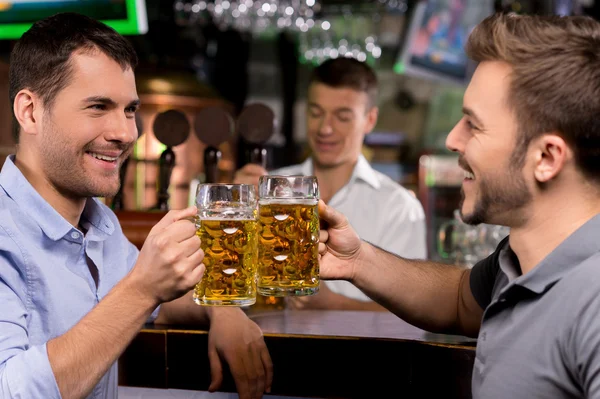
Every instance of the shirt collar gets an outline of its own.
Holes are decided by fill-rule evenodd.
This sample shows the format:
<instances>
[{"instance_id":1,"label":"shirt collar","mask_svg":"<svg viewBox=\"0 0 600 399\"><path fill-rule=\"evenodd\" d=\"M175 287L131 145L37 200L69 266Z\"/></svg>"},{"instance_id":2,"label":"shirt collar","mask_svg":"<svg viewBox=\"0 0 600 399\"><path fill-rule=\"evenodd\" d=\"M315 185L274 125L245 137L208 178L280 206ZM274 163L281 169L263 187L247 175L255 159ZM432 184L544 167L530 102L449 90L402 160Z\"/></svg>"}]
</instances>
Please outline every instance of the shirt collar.
<instances>
[{"instance_id":1,"label":"shirt collar","mask_svg":"<svg viewBox=\"0 0 600 399\"><path fill-rule=\"evenodd\" d=\"M351 183L357 179L362 180L374 188L379 189L381 185L374 170L364 156L361 153L353 170L350 180ZM313 161L310 157L301 164L301 173L304 175L313 175Z\"/></svg>"},{"instance_id":2,"label":"shirt collar","mask_svg":"<svg viewBox=\"0 0 600 399\"><path fill-rule=\"evenodd\" d=\"M505 274L516 284L536 293L541 294L548 290L556 283L594 254L600 251L600 242L597 238L600 230L600 214L595 216L568 237L533 269L525 275L520 275L520 269L517 258L507 242L499 255L500 266Z\"/></svg>"},{"instance_id":3,"label":"shirt collar","mask_svg":"<svg viewBox=\"0 0 600 399\"><path fill-rule=\"evenodd\" d=\"M73 226L61 215L38 193L21 172L14 163L15 155L10 155L5 161L0 174L0 185L10 198L12 198L23 210L35 220L46 236L55 241L60 239L73 230ZM114 229L114 225L98 200L93 198L88 198L82 216L83 219L103 233L109 235L113 233Z\"/></svg>"}]
</instances>

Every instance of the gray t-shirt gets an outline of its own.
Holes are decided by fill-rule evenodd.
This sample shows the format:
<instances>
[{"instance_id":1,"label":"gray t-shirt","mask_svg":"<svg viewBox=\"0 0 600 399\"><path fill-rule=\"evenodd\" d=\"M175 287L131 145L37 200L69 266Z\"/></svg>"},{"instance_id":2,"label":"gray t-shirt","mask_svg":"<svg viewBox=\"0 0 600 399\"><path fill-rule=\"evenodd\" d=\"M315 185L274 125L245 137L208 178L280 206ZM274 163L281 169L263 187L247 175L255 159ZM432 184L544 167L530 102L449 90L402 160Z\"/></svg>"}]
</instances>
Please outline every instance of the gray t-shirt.
<instances>
[{"instance_id":1,"label":"gray t-shirt","mask_svg":"<svg viewBox=\"0 0 600 399\"><path fill-rule=\"evenodd\" d=\"M597 215L571 235L525 276L521 274L519 263L507 240L503 241L493 255L476 265L472 271L470 285L476 300L485 310L479 335L473 373L472 390L474 398L553 398L600 398L600 215Z\"/></svg>"}]
</instances>

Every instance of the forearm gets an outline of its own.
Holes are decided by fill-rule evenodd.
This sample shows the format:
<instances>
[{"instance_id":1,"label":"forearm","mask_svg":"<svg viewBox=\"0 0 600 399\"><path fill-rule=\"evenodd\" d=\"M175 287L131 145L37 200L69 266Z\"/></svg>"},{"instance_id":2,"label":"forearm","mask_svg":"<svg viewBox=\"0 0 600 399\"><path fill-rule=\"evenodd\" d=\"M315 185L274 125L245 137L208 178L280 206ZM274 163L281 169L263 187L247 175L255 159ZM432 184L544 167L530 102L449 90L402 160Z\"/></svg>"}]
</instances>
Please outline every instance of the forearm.
<instances>
[{"instance_id":1,"label":"forearm","mask_svg":"<svg viewBox=\"0 0 600 399\"><path fill-rule=\"evenodd\" d=\"M127 277L117 284L103 300L78 323L66 333L49 341L47 347L49 361L63 399L76 398L82 398L89 394L93 388L116 360L135 336L154 309L158 304L135 290Z\"/></svg>"},{"instance_id":2,"label":"forearm","mask_svg":"<svg viewBox=\"0 0 600 399\"><path fill-rule=\"evenodd\" d=\"M452 333L464 333L458 323L459 318L458 309L460 283L464 283L465 269L450 265L427 261L403 259L373 246L363 242L360 257L357 261L354 278L352 282L370 297L387 308L404 320L412 324L429 331Z\"/></svg>"}]
</instances>

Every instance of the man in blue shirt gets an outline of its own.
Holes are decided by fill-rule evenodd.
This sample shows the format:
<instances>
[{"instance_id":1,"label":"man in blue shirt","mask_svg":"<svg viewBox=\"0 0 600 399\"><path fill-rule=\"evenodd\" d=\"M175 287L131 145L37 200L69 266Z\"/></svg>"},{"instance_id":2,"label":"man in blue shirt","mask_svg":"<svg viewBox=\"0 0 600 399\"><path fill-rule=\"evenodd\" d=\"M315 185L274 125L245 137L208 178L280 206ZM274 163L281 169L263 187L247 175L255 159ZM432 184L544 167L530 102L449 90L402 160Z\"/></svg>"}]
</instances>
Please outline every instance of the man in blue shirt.
<instances>
[{"instance_id":1,"label":"man in blue shirt","mask_svg":"<svg viewBox=\"0 0 600 399\"><path fill-rule=\"evenodd\" d=\"M113 197L119 186L119 167L131 152L137 134L134 115L139 105L133 70L138 60L131 45L115 31L101 23L77 14L59 14L36 23L14 46L10 64L10 97L14 110L17 153L6 160L0 178L0 398L117 398L116 360L148 319L164 323L192 322L210 323L209 349L212 377L211 390L218 389L222 379L221 359L228 363L241 398L259 398L271 388L272 364L260 330L239 308L206 308L195 306L189 292L202 275L204 255L190 218L196 213L195 208L169 212L151 231L140 252L125 238L115 214L93 197Z\"/></svg>"}]
</instances>

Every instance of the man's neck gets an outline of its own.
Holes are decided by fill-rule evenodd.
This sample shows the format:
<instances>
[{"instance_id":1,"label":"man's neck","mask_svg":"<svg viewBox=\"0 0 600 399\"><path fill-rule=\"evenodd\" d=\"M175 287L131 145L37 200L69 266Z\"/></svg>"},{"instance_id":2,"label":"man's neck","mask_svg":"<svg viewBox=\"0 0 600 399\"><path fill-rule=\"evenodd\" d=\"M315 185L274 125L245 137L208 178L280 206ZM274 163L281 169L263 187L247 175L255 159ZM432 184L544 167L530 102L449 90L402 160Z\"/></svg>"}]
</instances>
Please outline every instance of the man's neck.
<instances>
[{"instance_id":1,"label":"man's neck","mask_svg":"<svg viewBox=\"0 0 600 399\"><path fill-rule=\"evenodd\" d=\"M533 269L537 265L566 239L588 221L600 212L600 198L587 196L573 190L565 195L550 197L537 201L535 210L530 214L526 223L521 226L511 228L510 237L510 246L518 257L522 273L525 274Z\"/></svg>"},{"instance_id":2,"label":"man's neck","mask_svg":"<svg viewBox=\"0 0 600 399\"><path fill-rule=\"evenodd\" d=\"M327 204L337 192L349 182L357 162L341 164L333 167L324 167L318 164L318 162L313 161L313 174L317 177L319 184L320 198Z\"/></svg>"},{"instance_id":3,"label":"man's neck","mask_svg":"<svg viewBox=\"0 0 600 399\"><path fill-rule=\"evenodd\" d=\"M36 165L26 161L23 155L20 154L15 157L15 165L38 193L62 216L74 227L78 227L83 210L86 202L85 198L72 199L63 195L45 178L34 171L36 166L32 167L29 165Z\"/></svg>"}]
</instances>

